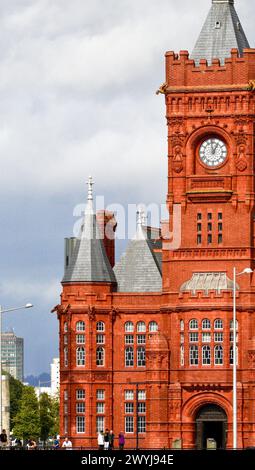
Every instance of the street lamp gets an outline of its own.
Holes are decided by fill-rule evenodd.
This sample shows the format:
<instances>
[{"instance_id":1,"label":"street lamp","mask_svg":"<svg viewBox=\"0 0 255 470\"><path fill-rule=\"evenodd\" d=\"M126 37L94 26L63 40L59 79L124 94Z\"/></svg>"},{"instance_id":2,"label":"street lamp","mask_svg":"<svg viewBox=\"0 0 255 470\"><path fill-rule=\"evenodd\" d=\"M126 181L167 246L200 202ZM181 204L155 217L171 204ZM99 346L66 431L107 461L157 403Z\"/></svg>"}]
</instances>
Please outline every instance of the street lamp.
<instances>
[{"instance_id":1,"label":"street lamp","mask_svg":"<svg viewBox=\"0 0 255 470\"><path fill-rule=\"evenodd\" d=\"M233 271L233 284L234 282L233 289L233 449L237 449L237 359L236 350L237 346L236 333L236 277L245 274L250 274L254 271L250 268L246 268L241 272L237 274L236 269L234 266Z\"/></svg>"},{"instance_id":2,"label":"street lamp","mask_svg":"<svg viewBox=\"0 0 255 470\"><path fill-rule=\"evenodd\" d=\"M2 432L2 314L8 312L10 312L26 308L30 308L34 306L30 303L27 303L26 305L19 307L9 308L4 310L0 304L0 429Z\"/></svg>"}]
</instances>

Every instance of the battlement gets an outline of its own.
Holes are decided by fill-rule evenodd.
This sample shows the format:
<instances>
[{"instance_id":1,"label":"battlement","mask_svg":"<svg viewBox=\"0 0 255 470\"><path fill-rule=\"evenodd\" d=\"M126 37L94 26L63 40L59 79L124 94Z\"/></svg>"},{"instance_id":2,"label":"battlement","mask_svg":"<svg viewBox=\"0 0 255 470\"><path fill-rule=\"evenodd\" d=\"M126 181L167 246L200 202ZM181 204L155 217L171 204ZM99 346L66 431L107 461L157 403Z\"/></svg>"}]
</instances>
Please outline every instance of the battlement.
<instances>
[{"instance_id":1,"label":"battlement","mask_svg":"<svg viewBox=\"0 0 255 470\"><path fill-rule=\"evenodd\" d=\"M220 60L216 58L212 60L212 65L208 65L207 60L201 58L199 66L196 66L195 61L189 58L189 51L182 51L178 54L172 51L166 52L166 81L167 87L195 86L207 87L205 86L222 85L248 85L250 80L255 80L255 49L244 49L243 57L240 57L237 49L232 49L230 58L225 59L225 64L221 66Z\"/></svg>"}]
</instances>

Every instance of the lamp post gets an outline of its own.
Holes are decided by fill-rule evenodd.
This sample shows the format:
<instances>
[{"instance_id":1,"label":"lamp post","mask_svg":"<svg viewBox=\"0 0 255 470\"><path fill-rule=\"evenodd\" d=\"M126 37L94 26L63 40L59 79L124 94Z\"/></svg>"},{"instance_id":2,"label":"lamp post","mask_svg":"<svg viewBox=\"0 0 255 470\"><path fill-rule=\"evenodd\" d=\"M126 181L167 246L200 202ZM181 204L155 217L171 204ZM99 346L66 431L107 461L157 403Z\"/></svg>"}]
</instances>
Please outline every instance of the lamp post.
<instances>
[{"instance_id":1,"label":"lamp post","mask_svg":"<svg viewBox=\"0 0 255 470\"><path fill-rule=\"evenodd\" d=\"M236 327L236 277L245 274L250 274L254 271L250 268L246 268L241 272L237 274L236 269L234 266L233 271L233 284L234 282L233 289L233 449L237 449L237 356L236 351L237 347L236 332L237 332Z\"/></svg>"},{"instance_id":2,"label":"lamp post","mask_svg":"<svg viewBox=\"0 0 255 470\"><path fill-rule=\"evenodd\" d=\"M8 312L10 312L26 308L30 308L34 306L30 303L27 303L26 305L19 307L5 309L4 310L0 304L0 429L2 432L2 314Z\"/></svg>"}]
</instances>

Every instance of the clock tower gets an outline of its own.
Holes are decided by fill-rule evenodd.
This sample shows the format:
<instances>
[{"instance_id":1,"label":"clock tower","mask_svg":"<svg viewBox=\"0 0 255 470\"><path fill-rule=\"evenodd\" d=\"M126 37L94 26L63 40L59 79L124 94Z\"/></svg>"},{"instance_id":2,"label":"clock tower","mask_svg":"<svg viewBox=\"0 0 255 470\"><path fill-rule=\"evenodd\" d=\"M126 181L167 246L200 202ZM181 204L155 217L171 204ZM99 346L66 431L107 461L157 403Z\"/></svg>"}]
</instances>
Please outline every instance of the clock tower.
<instances>
[{"instance_id":1,"label":"clock tower","mask_svg":"<svg viewBox=\"0 0 255 470\"><path fill-rule=\"evenodd\" d=\"M175 206L181 207L181 239L179 248L171 252L166 243L163 249L163 292L169 309L171 345L170 402L174 400L175 406L169 410L174 424L170 428L170 435L173 441L182 437L184 447L205 447L208 438L214 438L219 447L232 447L233 411L232 407L233 399L232 372L233 364L233 269L240 273L246 268L254 269L254 214L255 176L254 172L255 74L255 49L250 48L235 9L233 1L214 1L191 56L187 51L166 53L166 81L160 90L165 93L168 130L168 191L167 200L171 222ZM255 307L255 275L238 276L237 291L237 342L239 350L237 378L238 446L255 444L255 392L250 383L254 381ZM170 231L175 232L176 227L170 226Z\"/></svg>"}]
</instances>

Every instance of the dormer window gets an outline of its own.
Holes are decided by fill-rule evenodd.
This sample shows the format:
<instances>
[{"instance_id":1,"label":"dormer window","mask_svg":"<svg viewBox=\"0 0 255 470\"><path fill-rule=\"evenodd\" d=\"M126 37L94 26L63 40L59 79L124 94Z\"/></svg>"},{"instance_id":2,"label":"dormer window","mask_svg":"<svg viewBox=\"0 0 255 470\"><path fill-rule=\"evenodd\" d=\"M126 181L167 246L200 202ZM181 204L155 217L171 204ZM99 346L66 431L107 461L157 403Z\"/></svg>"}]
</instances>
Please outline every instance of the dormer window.
<instances>
[{"instance_id":1,"label":"dormer window","mask_svg":"<svg viewBox=\"0 0 255 470\"><path fill-rule=\"evenodd\" d=\"M221 27L221 21L216 21L215 24L215 29L220 29Z\"/></svg>"}]
</instances>

